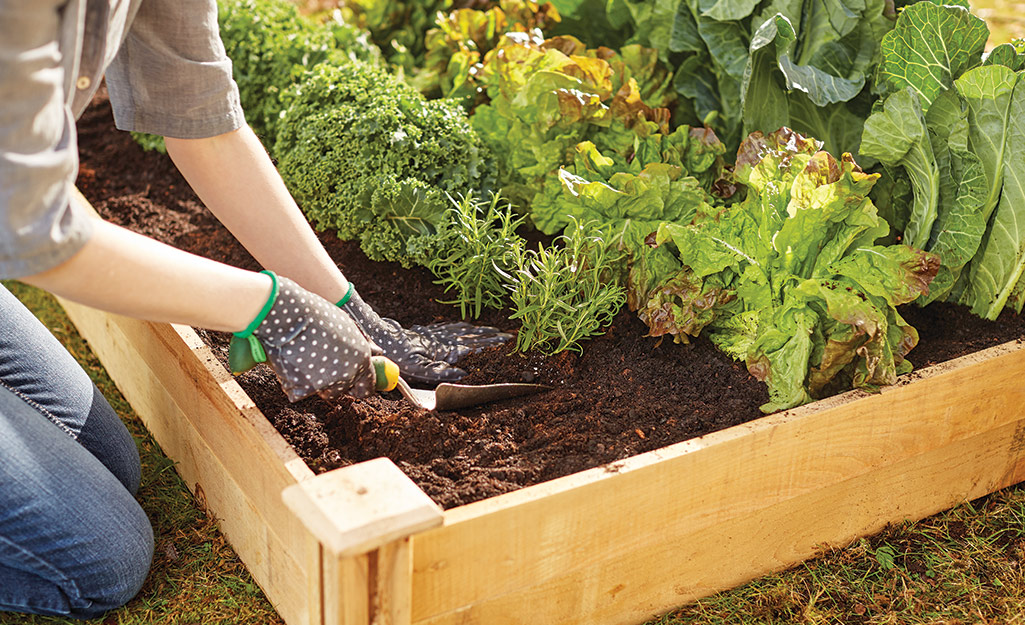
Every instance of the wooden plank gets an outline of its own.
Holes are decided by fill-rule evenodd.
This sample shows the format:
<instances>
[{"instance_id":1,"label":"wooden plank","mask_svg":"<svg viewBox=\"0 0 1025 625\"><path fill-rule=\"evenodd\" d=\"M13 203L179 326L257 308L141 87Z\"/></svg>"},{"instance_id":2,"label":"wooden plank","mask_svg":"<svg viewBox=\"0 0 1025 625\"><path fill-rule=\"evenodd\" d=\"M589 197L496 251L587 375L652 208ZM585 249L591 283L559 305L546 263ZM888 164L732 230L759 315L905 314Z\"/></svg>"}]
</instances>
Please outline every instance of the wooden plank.
<instances>
[{"instance_id":1,"label":"wooden plank","mask_svg":"<svg viewBox=\"0 0 1025 625\"><path fill-rule=\"evenodd\" d=\"M410 625L412 609L412 562L411 539L406 537L380 547L376 552L376 563L371 590L370 605L373 612L373 625Z\"/></svg>"},{"instance_id":2,"label":"wooden plank","mask_svg":"<svg viewBox=\"0 0 1025 625\"><path fill-rule=\"evenodd\" d=\"M325 559L324 579L326 591L324 599L325 625L410 625L412 561L410 538L401 538L365 554Z\"/></svg>"},{"instance_id":3,"label":"wooden plank","mask_svg":"<svg viewBox=\"0 0 1025 625\"><path fill-rule=\"evenodd\" d=\"M399 539L441 525L443 517L442 509L422 491L388 458L379 458L330 471L286 488L282 495L285 503L320 541L327 552L339 556L360 555Z\"/></svg>"},{"instance_id":4,"label":"wooden plank","mask_svg":"<svg viewBox=\"0 0 1025 625\"><path fill-rule=\"evenodd\" d=\"M1008 465L1008 447L1021 439L1024 422L1017 422L887 466L827 489L823 489L690 533L664 535L642 549L617 555L586 568L563 571L540 583L503 595L490 597L441 615L415 621L419 625L495 625L544 623L548 625L636 624L698 598L739 585L765 573L781 570L820 553L824 546L843 546L854 538L876 532L889 521L916 520L1025 479L1025 461L1020 458ZM608 537L610 544L620 537Z\"/></svg>"},{"instance_id":5,"label":"wooden plank","mask_svg":"<svg viewBox=\"0 0 1025 625\"><path fill-rule=\"evenodd\" d=\"M888 499L889 490L848 492L848 485L888 477L900 484L906 464L987 432L1012 438L1025 411L1025 386L1019 382L1025 366L1025 349L1009 343L918 374L918 378L870 396L853 393L631 458L609 467L588 471L446 512L446 525L415 537L413 621L433 624L477 605L520 605L533 622L552 623L569 596L553 597L545 588L579 575L577 592L591 588L590 577L643 553L649 557L637 561L642 569L658 561L657 553L671 553L676 568L688 558L679 552L681 537L702 536L706 541L727 524L741 524L764 513L779 506L798 505L793 499L848 493L870 503L869 494ZM1014 470L1024 450L1003 444L985 468L968 472L973 483L987 485L971 494L982 494L1020 477ZM930 492L907 492L906 510L937 511L936 501L953 504L968 491L939 465L928 465L935 473L927 490L940 492L939 500ZM751 577L770 570L756 555L736 550L730 558L749 568ZM626 623L591 606L575 623ZM658 597L659 578L673 567L643 578L624 577L604 590L645 580L655 586L646 592ZM861 522L864 527L876 527L894 518L875 508ZM839 539L825 532L830 527L809 521L821 542ZM732 535L736 544L756 544L742 535ZM494 621L464 621L496 623L520 621L507 617ZM552 607L536 604L532 597L544 598ZM793 555L808 549L793 547Z\"/></svg>"},{"instance_id":6,"label":"wooden plank","mask_svg":"<svg viewBox=\"0 0 1025 625\"><path fill-rule=\"evenodd\" d=\"M186 483L202 500L272 603L287 622L306 625L311 617L306 592L308 571L306 530L280 503L280 490L313 474L253 406L247 415L222 388L234 380L217 382L206 366L212 362L220 366L202 343L188 347L175 329L165 324L151 324L110 314L68 302L62 302L71 318L163 450L173 461ZM255 426L256 414L266 427Z\"/></svg>"},{"instance_id":7,"label":"wooden plank","mask_svg":"<svg viewBox=\"0 0 1025 625\"><path fill-rule=\"evenodd\" d=\"M371 621L370 587L371 582L370 563L371 554L362 554L357 556L325 558L324 578L325 582L325 625L369 625Z\"/></svg>"},{"instance_id":8,"label":"wooden plank","mask_svg":"<svg viewBox=\"0 0 1025 625\"><path fill-rule=\"evenodd\" d=\"M409 535L441 525L443 518L442 510L387 458L377 459L337 469L290 486L282 494L283 501L307 527L320 544L321 573L323 593L322 612L324 625L411 625L412 558Z\"/></svg>"},{"instance_id":9,"label":"wooden plank","mask_svg":"<svg viewBox=\"0 0 1025 625\"><path fill-rule=\"evenodd\" d=\"M178 426L179 418L169 419L167 415L177 407L178 416L188 422L204 444L225 468L227 477L235 481L288 547L298 553L305 548L304 527L280 502L280 494L283 489L301 480L313 478L314 474L247 397L246 405L233 400L223 389L234 387L243 398L245 394L192 329L164 324L154 324L98 311L63 301L73 322L81 328L90 323L96 324L89 334L98 335L90 341L108 371L118 371L112 377L161 445L165 447L158 435L170 436ZM193 344L189 346L179 332L192 334ZM171 456L178 462L185 460Z\"/></svg>"}]
</instances>

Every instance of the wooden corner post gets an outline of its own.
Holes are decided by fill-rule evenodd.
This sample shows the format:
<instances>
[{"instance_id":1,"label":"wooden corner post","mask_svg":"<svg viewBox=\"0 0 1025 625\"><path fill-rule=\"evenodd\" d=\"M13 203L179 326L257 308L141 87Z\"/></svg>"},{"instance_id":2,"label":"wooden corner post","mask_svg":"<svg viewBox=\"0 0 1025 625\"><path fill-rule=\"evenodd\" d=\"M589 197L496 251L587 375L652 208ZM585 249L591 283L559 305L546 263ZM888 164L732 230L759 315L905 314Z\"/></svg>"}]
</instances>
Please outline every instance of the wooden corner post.
<instances>
[{"instance_id":1,"label":"wooden corner post","mask_svg":"<svg viewBox=\"0 0 1025 625\"><path fill-rule=\"evenodd\" d=\"M311 625L411 625L412 558L411 535L442 525L443 511L387 458L373 460L324 473L284 489L282 496L286 504L310 531L310 540L316 543L309 551L314 561L310 563Z\"/></svg>"}]
</instances>

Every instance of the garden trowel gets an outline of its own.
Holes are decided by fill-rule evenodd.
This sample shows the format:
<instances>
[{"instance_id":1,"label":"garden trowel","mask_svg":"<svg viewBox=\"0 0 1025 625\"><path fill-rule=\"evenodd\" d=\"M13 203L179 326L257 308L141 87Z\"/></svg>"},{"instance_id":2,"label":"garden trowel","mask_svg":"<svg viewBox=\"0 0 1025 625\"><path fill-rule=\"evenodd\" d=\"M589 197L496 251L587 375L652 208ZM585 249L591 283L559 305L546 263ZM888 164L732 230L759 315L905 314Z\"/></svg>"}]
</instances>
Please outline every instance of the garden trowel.
<instances>
[{"instance_id":1,"label":"garden trowel","mask_svg":"<svg viewBox=\"0 0 1025 625\"><path fill-rule=\"evenodd\" d=\"M547 385L524 383L502 383L482 385L470 385L447 383L441 383L433 390L413 389L401 378L398 366L390 360L382 356L373 357L378 383L377 390L391 390L397 388L406 400L414 406L430 411L452 410L521 396L552 389Z\"/></svg>"}]
</instances>

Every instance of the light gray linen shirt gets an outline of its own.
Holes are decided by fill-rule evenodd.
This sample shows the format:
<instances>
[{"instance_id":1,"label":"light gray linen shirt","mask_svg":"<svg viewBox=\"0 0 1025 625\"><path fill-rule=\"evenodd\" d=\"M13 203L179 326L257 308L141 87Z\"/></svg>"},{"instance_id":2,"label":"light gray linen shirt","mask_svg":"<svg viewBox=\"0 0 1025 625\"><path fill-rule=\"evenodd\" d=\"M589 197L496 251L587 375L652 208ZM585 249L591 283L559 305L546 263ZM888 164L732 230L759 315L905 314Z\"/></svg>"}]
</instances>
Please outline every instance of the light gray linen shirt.
<instances>
[{"instance_id":1,"label":"light gray linen shirt","mask_svg":"<svg viewBox=\"0 0 1025 625\"><path fill-rule=\"evenodd\" d=\"M0 278L28 276L57 266L78 252L90 236L90 219L70 198L78 167L76 121L90 101L105 72L117 128L179 138L204 138L235 130L245 123L230 65L218 32L216 0L0 0Z\"/></svg>"}]
</instances>

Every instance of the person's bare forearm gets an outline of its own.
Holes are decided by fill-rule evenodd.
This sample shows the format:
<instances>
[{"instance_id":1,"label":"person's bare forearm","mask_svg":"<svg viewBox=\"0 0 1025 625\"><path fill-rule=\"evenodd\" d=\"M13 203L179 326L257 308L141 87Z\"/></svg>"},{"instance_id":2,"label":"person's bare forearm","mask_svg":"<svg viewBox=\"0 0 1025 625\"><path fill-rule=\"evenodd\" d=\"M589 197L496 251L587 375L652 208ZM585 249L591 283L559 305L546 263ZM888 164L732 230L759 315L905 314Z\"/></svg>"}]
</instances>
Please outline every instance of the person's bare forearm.
<instances>
[{"instance_id":1,"label":"person's bare forearm","mask_svg":"<svg viewBox=\"0 0 1025 625\"><path fill-rule=\"evenodd\" d=\"M179 323L221 331L239 331L246 327L257 315L269 296L273 284L269 276L232 267L181 251L96 218L92 237L78 253L62 264L45 272L20 279L70 300L100 309L146 320Z\"/></svg>"},{"instance_id":2,"label":"person's bare forearm","mask_svg":"<svg viewBox=\"0 0 1025 625\"><path fill-rule=\"evenodd\" d=\"M203 202L263 267L290 278L306 288L333 302L340 300L348 290L348 282L326 252L304 216L289 193L275 167L255 134L247 126L233 132L205 139L166 139L167 150L178 168Z\"/></svg>"}]
</instances>

